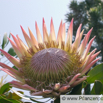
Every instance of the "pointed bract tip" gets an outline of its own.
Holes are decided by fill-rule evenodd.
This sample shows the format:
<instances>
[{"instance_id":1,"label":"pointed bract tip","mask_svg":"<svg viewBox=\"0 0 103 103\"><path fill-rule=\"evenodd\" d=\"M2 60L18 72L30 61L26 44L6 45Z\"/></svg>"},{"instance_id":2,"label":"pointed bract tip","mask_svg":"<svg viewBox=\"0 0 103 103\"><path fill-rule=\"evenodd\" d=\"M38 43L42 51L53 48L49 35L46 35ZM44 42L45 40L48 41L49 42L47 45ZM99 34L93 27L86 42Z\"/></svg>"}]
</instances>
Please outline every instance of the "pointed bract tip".
<instances>
[{"instance_id":1,"label":"pointed bract tip","mask_svg":"<svg viewBox=\"0 0 103 103\"><path fill-rule=\"evenodd\" d=\"M100 53L101 53L101 49L100 51L97 52Z\"/></svg>"},{"instance_id":2,"label":"pointed bract tip","mask_svg":"<svg viewBox=\"0 0 103 103\"><path fill-rule=\"evenodd\" d=\"M96 52L97 48L95 48L91 53L93 52L93 54Z\"/></svg>"},{"instance_id":3,"label":"pointed bract tip","mask_svg":"<svg viewBox=\"0 0 103 103\"><path fill-rule=\"evenodd\" d=\"M100 60L102 58L100 57L97 59Z\"/></svg>"},{"instance_id":4,"label":"pointed bract tip","mask_svg":"<svg viewBox=\"0 0 103 103\"><path fill-rule=\"evenodd\" d=\"M19 37L17 33L16 37Z\"/></svg>"},{"instance_id":5,"label":"pointed bract tip","mask_svg":"<svg viewBox=\"0 0 103 103\"><path fill-rule=\"evenodd\" d=\"M46 26L44 18L43 19L43 28L46 28Z\"/></svg>"},{"instance_id":6,"label":"pointed bract tip","mask_svg":"<svg viewBox=\"0 0 103 103\"><path fill-rule=\"evenodd\" d=\"M35 20L35 25L37 28L37 22Z\"/></svg>"},{"instance_id":7,"label":"pointed bract tip","mask_svg":"<svg viewBox=\"0 0 103 103\"><path fill-rule=\"evenodd\" d=\"M23 33L24 32L25 32L22 26L20 24L20 27Z\"/></svg>"},{"instance_id":8,"label":"pointed bract tip","mask_svg":"<svg viewBox=\"0 0 103 103\"><path fill-rule=\"evenodd\" d=\"M90 30L91 33L93 29L93 26Z\"/></svg>"},{"instance_id":9,"label":"pointed bract tip","mask_svg":"<svg viewBox=\"0 0 103 103\"><path fill-rule=\"evenodd\" d=\"M35 22L35 27L37 31L38 26L36 20Z\"/></svg>"},{"instance_id":10,"label":"pointed bract tip","mask_svg":"<svg viewBox=\"0 0 103 103\"><path fill-rule=\"evenodd\" d=\"M53 18L51 16L51 24L53 24Z\"/></svg>"},{"instance_id":11,"label":"pointed bract tip","mask_svg":"<svg viewBox=\"0 0 103 103\"><path fill-rule=\"evenodd\" d=\"M74 21L73 17L70 23L69 27L73 26L73 19Z\"/></svg>"},{"instance_id":12,"label":"pointed bract tip","mask_svg":"<svg viewBox=\"0 0 103 103\"><path fill-rule=\"evenodd\" d=\"M28 30L30 33L31 30L28 26Z\"/></svg>"},{"instance_id":13,"label":"pointed bract tip","mask_svg":"<svg viewBox=\"0 0 103 103\"><path fill-rule=\"evenodd\" d=\"M92 37L95 39L96 36Z\"/></svg>"},{"instance_id":14,"label":"pointed bract tip","mask_svg":"<svg viewBox=\"0 0 103 103\"><path fill-rule=\"evenodd\" d=\"M61 19L60 26L59 28L62 27L63 24Z\"/></svg>"},{"instance_id":15,"label":"pointed bract tip","mask_svg":"<svg viewBox=\"0 0 103 103\"><path fill-rule=\"evenodd\" d=\"M9 41L12 40L8 37L7 37Z\"/></svg>"},{"instance_id":16,"label":"pointed bract tip","mask_svg":"<svg viewBox=\"0 0 103 103\"><path fill-rule=\"evenodd\" d=\"M65 30L65 23L63 23L63 27Z\"/></svg>"},{"instance_id":17,"label":"pointed bract tip","mask_svg":"<svg viewBox=\"0 0 103 103\"><path fill-rule=\"evenodd\" d=\"M63 24L63 20L62 19L60 24Z\"/></svg>"},{"instance_id":18,"label":"pointed bract tip","mask_svg":"<svg viewBox=\"0 0 103 103\"><path fill-rule=\"evenodd\" d=\"M20 24L20 28L23 29L23 28Z\"/></svg>"},{"instance_id":19,"label":"pointed bract tip","mask_svg":"<svg viewBox=\"0 0 103 103\"><path fill-rule=\"evenodd\" d=\"M93 50L96 51L98 49L96 48Z\"/></svg>"},{"instance_id":20,"label":"pointed bract tip","mask_svg":"<svg viewBox=\"0 0 103 103\"><path fill-rule=\"evenodd\" d=\"M51 16L51 21L53 21L53 18Z\"/></svg>"},{"instance_id":21,"label":"pointed bract tip","mask_svg":"<svg viewBox=\"0 0 103 103\"><path fill-rule=\"evenodd\" d=\"M13 34L11 32L10 33L13 37Z\"/></svg>"},{"instance_id":22,"label":"pointed bract tip","mask_svg":"<svg viewBox=\"0 0 103 103\"><path fill-rule=\"evenodd\" d=\"M15 40L15 36L11 33L10 33L13 39Z\"/></svg>"},{"instance_id":23,"label":"pointed bract tip","mask_svg":"<svg viewBox=\"0 0 103 103\"><path fill-rule=\"evenodd\" d=\"M80 26L81 28L82 24L81 22Z\"/></svg>"},{"instance_id":24,"label":"pointed bract tip","mask_svg":"<svg viewBox=\"0 0 103 103\"><path fill-rule=\"evenodd\" d=\"M44 16L43 18L43 25L45 23Z\"/></svg>"},{"instance_id":25,"label":"pointed bract tip","mask_svg":"<svg viewBox=\"0 0 103 103\"><path fill-rule=\"evenodd\" d=\"M29 32L30 30L30 28L28 27Z\"/></svg>"},{"instance_id":26,"label":"pointed bract tip","mask_svg":"<svg viewBox=\"0 0 103 103\"><path fill-rule=\"evenodd\" d=\"M72 18L71 22L75 21L74 20L74 18Z\"/></svg>"},{"instance_id":27,"label":"pointed bract tip","mask_svg":"<svg viewBox=\"0 0 103 103\"><path fill-rule=\"evenodd\" d=\"M62 24L65 25L65 23Z\"/></svg>"}]
</instances>

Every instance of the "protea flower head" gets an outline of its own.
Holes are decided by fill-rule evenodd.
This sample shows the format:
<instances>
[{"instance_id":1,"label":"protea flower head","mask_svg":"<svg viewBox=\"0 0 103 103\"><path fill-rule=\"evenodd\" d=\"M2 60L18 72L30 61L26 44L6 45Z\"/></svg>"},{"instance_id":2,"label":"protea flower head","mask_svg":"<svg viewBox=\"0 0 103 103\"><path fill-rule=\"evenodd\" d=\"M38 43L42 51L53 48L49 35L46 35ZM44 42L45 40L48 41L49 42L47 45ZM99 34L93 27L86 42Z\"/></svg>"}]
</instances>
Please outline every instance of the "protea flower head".
<instances>
[{"instance_id":1,"label":"protea flower head","mask_svg":"<svg viewBox=\"0 0 103 103\"><path fill-rule=\"evenodd\" d=\"M50 34L48 35L44 19L43 20L43 40L41 34L37 25L37 22L35 22L36 31L37 37L37 41L33 35L33 34L29 28L28 27L30 36L30 38L21 26L21 29L23 33L25 39L27 43L27 45L25 45L19 37L18 34L16 38L13 34L11 34L14 40L14 42L9 38L8 38L17 55L19 59L13 57L3 50L0 50L7 58L7 59L15 65L18 69L19 70L16 70L10 67L5 64L1 63L0 64L3 68L0 68L2 70L10 75L16 79L18 80L16 81L12 81L10 82L12 86L23 89L31 91L31 95L35 96L52 97L59 97L61 93L62 94L69 92L72 88L79 84L83 81L86 80L87 76L85 76L85 74L100 58L95 59L100 52L95 53L96 49L95 49L89 53L92 43L95 38L94 36L88 43L88 42L92 29L89 30L89 31L85 36L83 40L81 40L82 38L83 32L84 30L81 31L82 24L81 23L77 30L76 37L73 43L72 44L73 26L73 18L71 21L68 31L67 35L66 37L65 27L65 23L61 23L63 22L61 21L58 33L57 38L56 37L52 18L51 20L50 27Z\"/></svg>"}]
</instances>

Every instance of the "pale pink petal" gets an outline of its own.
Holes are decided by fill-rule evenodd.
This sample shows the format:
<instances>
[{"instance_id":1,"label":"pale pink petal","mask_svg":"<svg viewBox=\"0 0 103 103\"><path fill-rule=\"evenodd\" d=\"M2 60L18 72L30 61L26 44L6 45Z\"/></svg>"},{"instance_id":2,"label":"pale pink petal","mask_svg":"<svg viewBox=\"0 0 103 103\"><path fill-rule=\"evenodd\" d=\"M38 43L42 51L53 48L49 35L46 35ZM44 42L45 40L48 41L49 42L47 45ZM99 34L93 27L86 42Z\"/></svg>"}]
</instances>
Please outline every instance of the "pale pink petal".
<instances>
[{"instance_id":1,"label":"pale pink petal","mask_svg":"<svg viewBox=\"0 0 103 103\"><path fill-rule=\"evenodd\" d=\"M87 65L81 73L81 75L84 75L95 63L100 59L101 59L101 57L96 59L93 61L88 65Z\"/></svg>"},{"instance_id":2,"label":"pale pink petal","mask_svg":"<svg viewBox=\"0 0 103 103\"><path fill-rule=\"evenodd\" d=\"M0 68L0 70L1 70L5 72L14 78L18 80L23 81L21 77L16 74L12 71L8 69L4 68Z\"/></svg>"},{"instance_id":3,"label":"pale pink petal","mask_svg":"<svg viewBox=\"0 0 103 103\"><path fill-rule=\"evenodd\" d=\"M85 76L76 81L70 86L73 87L80 84L82 82L87 79L87 76Z\"/></svg>"},{"instance_id":4,"label":"pale pink petal","mask_svg":"<svg viewBox=\"0 0 103 103\"><path fill-rule=\"evenodd\" d=\"M87 55L91 47L92 43L95 38L95 35L90 41L85 52L82 57L83 60Z\"/></svg>"},{"instance_id":5,"label":"pale pink petal","mask_svg":"<svg viewBox=\"0 0 103 103\"><path fill-rule=\"evenodd\" d=\"M23 42L19 37L20 36L16 35L20 45L24 50L24 51L29 49Z\"/></svg>"},{"instance_id":6,"label":"pale pink petal","mask_svg":"<svg viewBox=\"0 0 103 103\"><path fill-rule=\"evenodd\" d=\"M56 41L55 30L54 31L53 19L51 17L50 29L50 36L53 41Z\"/></svg>"},{"instance_id":7,"label":"pale pink petal","mask_svg":"<svg viewBox=\"0 0 103 103\"><path fill-rule=\"evenodd\" d=\"M78 49L79 55L82 55L84 52L86 45L86 35Z\"/></svg>"},{"instance_id":8,"label":"pale pink petal","mask_svg":"<svg viewBox=\"0 0 103 103\"><path fill-rule=\"evenodd\" d=\"M98 52L92 55L87 64L88 65L98 56L101 51Z\"/></svg>"},{"instance_id":9,"label":"pale pink petal","mask_svg":"<svg viewBox=\"0 0 103 103\"><path fill-rule=\"evenodd\" d=\"M46 26L44 19L43 17L43 34L44 42L48 42L49 40L49 39Z\"/></svg>"},{"instance_id":10,"label":"pale pink petal","mask_svg":"<svg viewBox=\"0 0 103 103\"><path fill-rule=\"evenodd\" d=\"M16 44L19 49L20 47L20 46L19 42L15 36L11 33L10 33Z\"/></svg>"},{"instance_id":11,"label":"pale pink petal","mask_svg":"<svg viewBox=\"0 0 103 103\"><path fill-rule=\"evenodd\" d=\"M4 71L5 72L9 75L16 79L15 74L15 73L5 68L0 68L0 70Z\"/></svg>"},{"instance_id":12,"label":"pale pink petal","mask_svg":"<svg viewBox=\"0 0 103 103\"><path fill-rule=\"evenodd\" d=\"M0 66L4 68L6 68L11 71L18 75L19 76L21 76L21 73L19 71L12 68L3 63L0 62Z\"/></svg>"},{"instance_id":13,"label":"pale pink petal","mask_svg":"<svg viewBox=\"0 0 103 103\"><path fill-rule=\"evenodd\" d=\"M40 31L38 27L37 22L35 22L36 31L38 43L43 43L42 37Z\"/></svg>"},{"instance_id":14,"label":"pale pink petal","mask_svg":"<svg viewBox=\"0 0 103 103\"><path fill-rule=\"evenodd\" d=\"M71 85L74 83L81 74L79 73L75 75L68 84Z\"/></svg>"},{"instance_id":15,"label":"pale pink petal","mask_svg":"<svg viewBox=\"0 0 103 103\"><path fill-rule=\"evenodd\" d=\"M23 51L19 42L17 38L11 33L9 33L13 36L12 37L14 40L16 44L19 49L19 50L22 54L22 56L23 54L24 56Z\"/></svg>"},{"instance_id":16,"label":"pale pink petal","mask_svg":"<svg viewBox=\"0 0 103 103\"><path fill-rule=\"evenodd\" d=\"M36 54L37 50L36 47L38 48L38 44L33 34L32 34L31 30L28 27L29 33L31 38L30 39L31 39L31 45L33 50ZM35 46L36 46L36 47Z\"/></svg>"},{"instance_id":17,"label":"pale pink petal","mask_svg":"<svg viewBox=\"0 0 103 103\"><path fill-rule=\"evenodd\" d=\"M29 49L22 41L17 34L17 37L22 49L25 56L30 57L31 57L31 55L28 51Z\"/></svg>"},{"instance_id":18,"label":"pale pink petal","mask_svg":"<svg viewBox=\"0 0 103 103\"><path fill-rule=\"evenodd\" d=\"M94 54L97 49L94 49L88 56L86 59L86 61L82 68L82 70L86 67L92 55Z\"/></svg>"},{"instance_id":19,"label":"pale pink petal","mask_svg":"<svg viewBox=\"0 0 103 103\"><path fill-rule=\"evenodd\" d=\"M34 92L30 94L33 96L43 96L44 95L43 91L38 91L40 92Z\"/></svg>"},{"instance_id":20,"label":"pale pink petal","mask_svg":"<svg viewBox=\"0 0 103 103\"><path fill-rule=\"evenodd\" d=\"M44 90L43 88L43 93L48 94L52 93L53 90Z\"/></svg>"},{"instance_id":21,"label":"pale pink petal","mask_svg":"<svg viewBox=\"0 0 103 103\"><path fill-rule=\"evenodd\" d=\"M38 43L30 29L31 28L28 28L31 40L33 45L37 45L35 46L38 47Z\"/></svg>"},{"instance_id":22,"label":"pale pink petal","mask_svg":"<svg viewBox=\"0 0 103 103\"><path fill-rule=\"evenodd\" d=\"M86 36L87 36L86 39L86 45L88 41L91 33L93 29L92 27L88 32Z\"/></svg>"},{"instance_id":23,"label":"pale pink petal","mask_svg":"<svg viewBox=\"0 0 103 103\"><path fill-rule=\"evenodd\" d=\"M93 28L91 29L90 29L86 36L84 38L79 48L78 47L79 54L81 54L82 55L84 51L88 41Z\"/></svg>"},{"instance_id":24,"label":"pale pink petal","mask_svg":"<svg viewBox=\"0 0 103 103\"><path fill-rule=\"evenodd\" d=\"M21 67L20 62L19 60L13 57L9 54L3 50L1 48L0 50L6 57L9 61L13 63L16 67L20 68Z\"/></svg>"},{"instance_id":25,"label":"pale pink petal","mask_svg":"<svg viewBox=\"0 0 103 103\"><path fill-rule=\"evenodd\" d=\"M25 31L22 26L20 26L25 39L30 49L32 47L32 43L31 40Z\"/></svg>"},{"instance_id":26,"label":"pale pink petal","mask_svg":"<svg viewBox=\"0 0 103 103\"><path fill-rule=\"evenodd\" d=\"M8 83L12 84L12 86L22 89L26 90L37 91L37 90L30 86L26 84L16 81L12 81Z\"/></svg>"},{"instance_id":27,"label":"pale pink petal","mask_svg":"<svg viewBox=\"0 0 103 103\"><path fill-rule=\"evenodd\" d=\"M61 48L62 35L62 20L59 27L59 29L57 37L57 43L59 43L59 48Z\"/></svg>"},{"instance_id":28,"label":"pale pink petal","mask_svg":"<svg viewBox=\"0 0 103 103\"><path fill-rule=\"evenodd\" d=\"M66 85L66 86L61 87L58 91L62 93L63 92L67 91L68 88L70 88L70 85Z\"/></svg>"},{"instance_id":29,"label":"pale pink petal","mask_svg":"<svg viewBox=\"0 0 103 103\"><path fill-rule=\"evenodd\" d=\"M54 90L58 90L60 87L60 83L56 83L54 87Z\"/></svg>"},{"instance_id":30,"label":"pale pink petal","mask_svg":"<svg viewBox=\"0 0 103 103\"><path fill-rule=\"evenodd\" d=\"M77 31L75 40L72 46L72 48L73 48L77 49L80 43L81 39L80 33L82 25L81 23L80 26L79 26Z\"/></svg>"},{"instance_id":31,"label":"pale pink petal","mask_svg":"<svg viewBox=\"0 0 103 103\"><path fill-rule=\"evenodd\" d=\"M82 24L80 24L77 31L75 40L79 38L77 37L80 37L80 35Z\"/></svg>"},{"instance_id":32,"label":"pale pink petal","mask_svg":"<svg viewBox=\"0 0 103 103\"><path fill-rule=\"evenodd\" d=\"M65 42L65 35L66 37L65 28L65 23L63 24L62 33L62 41Z\"/></svg>"},{"instance_id":33,"label":"pale pink petal","mask_svg":"<svg viewBox=\"0 0 103 103\"><path fill-rule=\"evenodd\" d=\"M72 19L69 27L67 35L67 39L66 43L67 45L71 45L72 44L72 40L73 30L73 19Z\"/></svg>"},{"instance_id":34,"label":"pale pink petal","mask_svg":"<svg viewBox=\"0 0 103 103\"><path fill-rule=\"evenodd\" d=\"M19 49L10 38L8 38L14 50L19 58L22 58L22 55Z\"/></svg>"}]
</instances>

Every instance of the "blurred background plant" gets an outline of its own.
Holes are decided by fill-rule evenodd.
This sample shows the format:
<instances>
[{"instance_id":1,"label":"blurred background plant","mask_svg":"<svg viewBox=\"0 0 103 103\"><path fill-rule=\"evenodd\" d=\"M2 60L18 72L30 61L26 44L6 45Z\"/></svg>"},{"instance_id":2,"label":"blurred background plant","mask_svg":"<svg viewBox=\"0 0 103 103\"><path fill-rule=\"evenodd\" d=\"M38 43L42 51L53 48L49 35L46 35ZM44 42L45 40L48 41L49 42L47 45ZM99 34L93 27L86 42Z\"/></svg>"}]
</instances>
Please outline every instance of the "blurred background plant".
<instances>
[{"instance_id":1,"label":"blurred background plant","mask_svg":"<svg viewBox=\"0 0 103 103\"><path fill-rule=\"evenodd\" d=\"M8 81L4 80L6 79L7 75L3 76L0 78L0 88Z\"/></svg>"}]
</instances>

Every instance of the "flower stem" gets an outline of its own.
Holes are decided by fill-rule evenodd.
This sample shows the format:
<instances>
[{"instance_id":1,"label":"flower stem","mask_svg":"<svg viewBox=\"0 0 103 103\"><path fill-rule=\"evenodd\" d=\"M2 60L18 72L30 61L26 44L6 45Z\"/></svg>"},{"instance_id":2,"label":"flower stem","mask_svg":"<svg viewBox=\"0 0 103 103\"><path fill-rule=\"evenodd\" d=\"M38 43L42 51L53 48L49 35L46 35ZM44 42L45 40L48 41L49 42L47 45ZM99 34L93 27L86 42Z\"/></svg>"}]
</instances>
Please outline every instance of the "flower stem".
<instances>
[{"instance_id":1,"label":"flower stem","mask_svg":"<svg viewBox=\"0 0 103 103\"><path fill-rule=\"evenodd\" d=\"M60 103L60 98L58 98L53 102L56 103Z\"/></svg>"}]
</instances>

